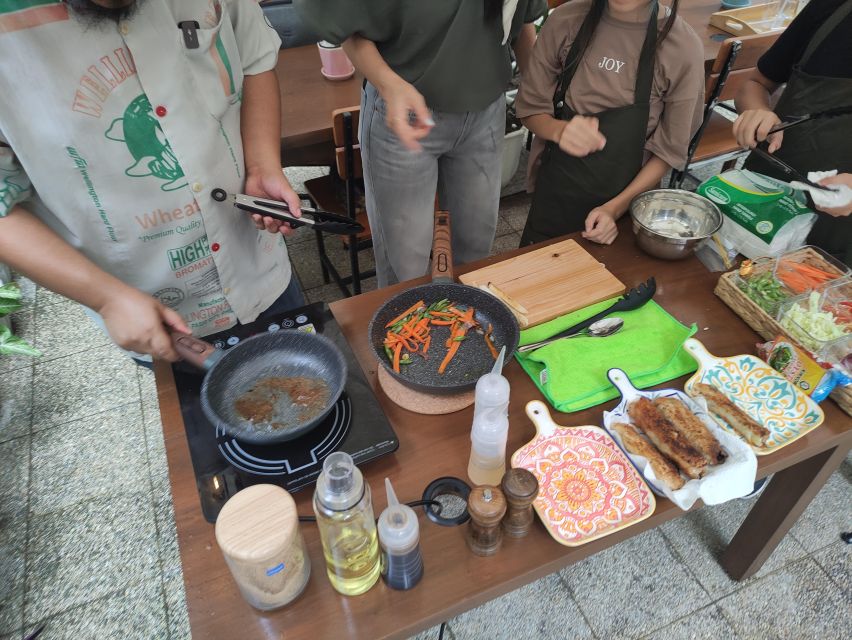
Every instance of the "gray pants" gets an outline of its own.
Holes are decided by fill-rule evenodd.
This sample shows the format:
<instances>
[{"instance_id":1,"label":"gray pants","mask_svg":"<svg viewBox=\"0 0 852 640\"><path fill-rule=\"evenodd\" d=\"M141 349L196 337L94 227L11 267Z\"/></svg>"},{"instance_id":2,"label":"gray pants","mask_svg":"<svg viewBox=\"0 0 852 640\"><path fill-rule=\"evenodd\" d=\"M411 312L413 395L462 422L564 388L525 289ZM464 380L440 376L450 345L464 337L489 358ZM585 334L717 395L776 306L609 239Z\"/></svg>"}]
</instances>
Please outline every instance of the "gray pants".
<instances>
[{"instance_id":1,"label":"gray pants","mask_svg":"<svg viewBox=\"0 0 852 640\"><path fill-rule=\"evenodd\" d=\"M362 94L360 136L365 183L367 212L372 233L379 287L421 276L428 271L433 231L434 198L437 191L441 208L451 212L453 262L460 264L483 258L489 254L495 234L501 185L502 151L505 127L505 99L502 95L483 111L462 113L433 112L435 126L421 144L422 152L407 151L385 122L385 102L369 82Z\"/></svg>"}]
</instances>

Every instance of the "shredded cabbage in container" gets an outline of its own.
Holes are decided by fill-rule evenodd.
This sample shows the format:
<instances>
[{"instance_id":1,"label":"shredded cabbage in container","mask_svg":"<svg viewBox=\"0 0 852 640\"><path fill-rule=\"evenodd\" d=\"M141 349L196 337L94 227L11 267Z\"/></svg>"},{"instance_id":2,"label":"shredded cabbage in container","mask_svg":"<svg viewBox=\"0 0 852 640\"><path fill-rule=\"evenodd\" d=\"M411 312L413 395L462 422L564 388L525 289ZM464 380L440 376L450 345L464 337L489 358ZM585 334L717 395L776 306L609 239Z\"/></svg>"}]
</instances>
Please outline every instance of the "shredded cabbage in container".
<instances>
[{"instance_id":1,"label":"shredded cabbage in container","mask_svg":"<svg viewBox=\"0 0 852 640\"><path fill-rule=\"evenodd\" d=\"M848 333L847 328L838 322L837 318L830 312L820 310L820 294L814 291L809 295L806 306L802 304L793 304L786 311L780 321L781 326L802 345L813 352L819 351L825 343L841 337Z\"/></svg>"}]
</instances>

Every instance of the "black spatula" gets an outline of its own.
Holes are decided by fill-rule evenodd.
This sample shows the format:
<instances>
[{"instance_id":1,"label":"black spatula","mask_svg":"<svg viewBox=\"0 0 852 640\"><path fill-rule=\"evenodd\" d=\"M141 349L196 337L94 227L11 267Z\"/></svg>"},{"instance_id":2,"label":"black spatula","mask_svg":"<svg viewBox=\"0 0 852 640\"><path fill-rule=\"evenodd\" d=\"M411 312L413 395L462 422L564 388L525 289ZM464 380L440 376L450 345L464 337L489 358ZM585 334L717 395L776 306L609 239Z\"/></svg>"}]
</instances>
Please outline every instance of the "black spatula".
<instances>
[{"instance_id":1,"label":"black spatula","mask_svg":"<svg viewBox=\"0 0 852 640\"><path fill-rule=\"evenodd\" d=\"M523 353L531 352L555 341L572 336L586 328L598 320L617 312L633 310L639 308L653 298L656 290L656 280L652 277L646 282L631 289L620 299L608 308L573 326L552 336L546 340L518 347L517 351Z\"/></svg>"}]
</instances>

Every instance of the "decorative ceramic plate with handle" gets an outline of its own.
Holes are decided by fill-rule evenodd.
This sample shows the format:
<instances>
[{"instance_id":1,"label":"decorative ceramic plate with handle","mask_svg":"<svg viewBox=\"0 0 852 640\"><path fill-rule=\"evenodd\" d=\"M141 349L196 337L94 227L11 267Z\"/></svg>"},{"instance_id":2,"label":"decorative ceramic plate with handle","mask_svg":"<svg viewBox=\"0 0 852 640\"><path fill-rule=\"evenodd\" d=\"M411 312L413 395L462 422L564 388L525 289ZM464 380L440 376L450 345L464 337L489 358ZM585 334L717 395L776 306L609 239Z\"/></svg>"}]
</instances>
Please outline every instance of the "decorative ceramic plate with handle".
<instances>
[{"instance_id":1,"label":"decorative ceramic plate with handle","mask_svg":"<svg viewBox=\"0 0 852 640\"><path fill-rule=\"evenodd\" d=\"M751 445L756 455L764 455L774 452L800 438L824 422L824 412L810 397L804 394L778 372L757 357L748 354L719 358L709 353L700 341L690 338L684 342L684 348L699 364L699 369L685 384L684 389L691 396L697 395L694 384L705 383L717 388L737 406L768 429L770 434L764 446ZM720 420L724 427L735 433L724 421Z\"/></svg>"},{"instance_id":2,"label":"decorative ceramic plate with handle","mask_svg":"<svg viewBox=\"0 0 852 640\"><path fill-rule=\"evenodd\" d=\"M562 427L555 424L545 404L540 401L531 401L526 406L526 413L536 426L537 434L533 439L514 453L511 460L512 467L528 469L539 481L539 492L533 506L550 534L559 543L568 546L578 546L640 522L652 514L656 505L653 494L641 476L611 437L601 428L592 426Z\"/></svg>"}]
</instances>

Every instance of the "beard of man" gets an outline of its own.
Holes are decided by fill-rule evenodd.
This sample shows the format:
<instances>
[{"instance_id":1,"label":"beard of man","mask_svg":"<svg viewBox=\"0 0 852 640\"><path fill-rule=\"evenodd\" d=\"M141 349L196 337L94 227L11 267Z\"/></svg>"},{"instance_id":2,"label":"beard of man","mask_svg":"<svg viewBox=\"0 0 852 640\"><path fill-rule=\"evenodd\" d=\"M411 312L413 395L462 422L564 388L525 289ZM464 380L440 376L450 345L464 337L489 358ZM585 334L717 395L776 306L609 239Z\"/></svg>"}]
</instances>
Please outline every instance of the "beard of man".
<instances>
[{"instance_id":1,"label":"beard of man","mask_svg":"<svg viewBox=\"0 0 852 640\"><path fill-rule=\"evenodd\" d=\"M77 17L90 26L97 26L109 22L116 23L131 16L145 0L100 0L96 2L92 0L63 0Z\"/></svg>"}]
</instances>

